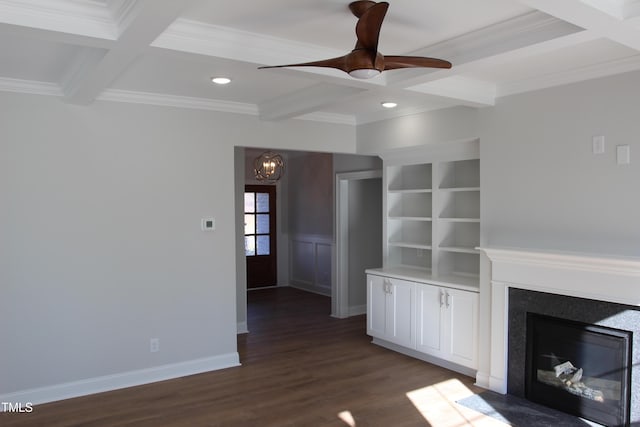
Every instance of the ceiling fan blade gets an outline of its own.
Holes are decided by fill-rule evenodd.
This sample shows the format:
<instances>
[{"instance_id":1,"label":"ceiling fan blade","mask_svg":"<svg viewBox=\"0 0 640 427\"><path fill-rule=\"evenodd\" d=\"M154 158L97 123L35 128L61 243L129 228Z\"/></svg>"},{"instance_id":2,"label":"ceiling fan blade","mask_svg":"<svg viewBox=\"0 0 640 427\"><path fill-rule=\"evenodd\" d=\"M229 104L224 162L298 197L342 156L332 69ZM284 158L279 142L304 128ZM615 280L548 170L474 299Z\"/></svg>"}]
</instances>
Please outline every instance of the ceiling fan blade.
<instances>
[{"instance_id":1,"label":"ceiling fan blade","mask_svg":"<svg viewBox=\"0 0 640 427\"><path fill-rule=\"evenodd\" d=\"M349 8L354 15L359 18L371 7L377 3L371 0L358 0L350 3Z\"/></svg>"},{"instance_id":2,"label":"ceiling fan blade","mask_svg":"<svg viewBox=\"0 0 640 427\"><path fill-rule=\"evenodd\" d=\"M384 56L384 69L386 70L406 68L417 68L421 67L430 68L440 68L447 69L452 67L452 64L448 61L436 58L409 56Z\"/></svg>"},{"instance_id":3,"label":"ceiling fan blade","mask_svg":"<svg viewBox=\"0 0 640 427\"><path fill-rule=\"evenodd\" d=\"M310 62L304 63L290 64L284 65L266 66L262 66L258 69L280 68L289 67L302 67L306 66L321 67L338 69L343 71L348 72L348 69L345 62L346 56L337 57L329 59Z\"/></svg>"},{"instance_id":4,"label":"ceiling fan blade","mask_svg":"<svg viewBox=\"0 0 640 427\"><path fill-rule=\"evenodd\" d=\"M364 12L357 22L356 29L357 43L355 49L367 49L377 53L378 41L381 27L385 16L389 6L389 3L385 2L380 2L372 5Z\"/></svg>"}]
</instances>

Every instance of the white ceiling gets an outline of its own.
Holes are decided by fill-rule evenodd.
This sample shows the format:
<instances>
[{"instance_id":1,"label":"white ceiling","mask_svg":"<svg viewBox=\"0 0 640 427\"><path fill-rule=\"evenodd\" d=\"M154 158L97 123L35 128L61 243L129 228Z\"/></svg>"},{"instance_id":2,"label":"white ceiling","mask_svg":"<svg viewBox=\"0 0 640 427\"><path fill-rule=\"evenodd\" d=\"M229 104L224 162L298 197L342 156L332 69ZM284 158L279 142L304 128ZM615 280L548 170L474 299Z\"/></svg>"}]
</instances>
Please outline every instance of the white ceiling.
<instances>
[{"instance_id":1,"label":"white ceiling","mask_svg":"<svg viewBox=\"0 0 640 427\"><path fill-rule=\"evenodd\" d=\"M354 47L356 18L348 11L348 0L276 0L247 2L218 0L0 0L0 90L58 96L62 102L87 105L97 100L154 104L256 115L265 120L283 120L293 118L355 124L458 105L481 107L494 105L498 97L640 69L640 0L392 0L381 33L380 50L383 54L435 56L453 62L452 70L421 69L388 71L369 81L355 80L340 71L317 68L257 69L259 65L273 65L318 60L346 54ZM232 77L231 85L213 86L209 77L218 75ZM395 110L384 110L379 103L390 100L400 104Z\"/></svg>"}]
</instances>

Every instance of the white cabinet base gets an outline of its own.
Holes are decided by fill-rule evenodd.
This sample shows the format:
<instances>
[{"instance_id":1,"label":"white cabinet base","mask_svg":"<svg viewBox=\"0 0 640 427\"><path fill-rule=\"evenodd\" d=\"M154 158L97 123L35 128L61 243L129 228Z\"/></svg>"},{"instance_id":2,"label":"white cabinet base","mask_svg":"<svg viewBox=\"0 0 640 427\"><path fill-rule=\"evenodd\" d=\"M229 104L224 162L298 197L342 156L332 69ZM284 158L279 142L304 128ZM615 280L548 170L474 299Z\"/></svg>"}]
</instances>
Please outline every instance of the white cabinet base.
<instances>
[{"instance_id":1,"label":"white cabinet base","mask_svg":"<svg viewBox=\"0 0 640 427\"><path fill-rule=\"evenodd\" d=\"M390 350L415 358L462 374L470 377L475 378L476 374L476 370L460 365L451 362L446 360L431 356L427 354L383 340L377 338L373 338L372 343Z\"/></svg>"},{"instance_id":2,"label":"white cabinet base","mask_svg":"<svg viewBox=\"0 0 640 427\"><path fill-rule=\"evenodd\" d=\"M430 283L411 281L374 274L372 270L367 270L367 334L373 337L375 343L456 371L474 375L477 367L478 326L478 292L441 286Z\"/></svg>"}]
</instances>

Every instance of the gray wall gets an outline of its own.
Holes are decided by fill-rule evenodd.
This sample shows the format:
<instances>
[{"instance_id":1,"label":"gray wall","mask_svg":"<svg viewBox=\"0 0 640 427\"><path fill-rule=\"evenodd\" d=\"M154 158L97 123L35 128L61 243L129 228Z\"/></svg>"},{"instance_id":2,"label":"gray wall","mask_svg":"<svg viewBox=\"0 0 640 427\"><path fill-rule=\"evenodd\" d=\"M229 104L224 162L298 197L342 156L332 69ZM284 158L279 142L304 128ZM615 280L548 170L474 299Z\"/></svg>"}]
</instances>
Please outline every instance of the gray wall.
<instances>
[{"instance_id":1,"label":"gray wall","mask_svg":"<svg viewBox=\"0 0 640 427\"><path fill-rule=\"evenodd\" d=\"M640 256L640 103L640 73L630 73L616 77L602 79L501 99L495 107L480 110L481 142L482 224L485 244L493 246L514 246ZM631 165L616 165L616 145L631 145ZM592 139L593 135L604 135L606 139L606 153L599 155L592 154Z\"/></svg>"},{"instance_id":2,"label":"gray wall","mask_svg":"<svg viewBox=\"0 0 640 427\"><path fill-rule=\"evenodd\" d=\"M366 269L382 267L382 179L377 177L372 179L354 180L349 182L349 220L348 224L349 244L349 289L348 302L350 307L356 307L366 305Z\"/></svg>"},{"instance_id":3,"label":"gray wall","mask_svg":"<svg viewBox=\"0 0 640 427\"><path fill-rule=\"evenodd\" d=\"M309 150L355 151L355 132L353 127L295 120L268 124L250 116L106 102L85 106L68 105L53 97L0 93L0 287L0 324L4 326L0 371L0 395L109 375L124 374L109 378L116 387L130 372L200 361L215 362L219 358L236 359L236 216L234 206L234 146L252 144L284 149L299 148L302 140ZM200 218L214 215L217 227L213 233L200 231ZM150 337L160 337L160 353L149 353ZM145 371L150 382L155 372Z\"/></svg>"},{"instance_id":4,"label":"gray wall","mask_svg":"<svg viewBox=\"0 0 640 427\"><path fill-rule=\"evenodd\" d=\"M403 147L410 147L420 145L429 145L453 141L470 139L478 136L478 110L470 107L454 107L421 114L400 117L393 119L360 125L357 130L357 148L359 154L379 155L387 151Z\"/></svg>"},{"instance_id":5,"label":"gray wall","mask_svg":"<svg viewBox=\"0 0 640 427\"><path fill-rule=\"evenodd\" d=\"M312 235L325 236L330 239L333 231L333 219L332 215L333 199L333 158L331 154L325 153L298 153L289 156L288 172L289 176L289 207L288 211L289 227L289 232L294 235Z\"/></svg>"}]
</instances>

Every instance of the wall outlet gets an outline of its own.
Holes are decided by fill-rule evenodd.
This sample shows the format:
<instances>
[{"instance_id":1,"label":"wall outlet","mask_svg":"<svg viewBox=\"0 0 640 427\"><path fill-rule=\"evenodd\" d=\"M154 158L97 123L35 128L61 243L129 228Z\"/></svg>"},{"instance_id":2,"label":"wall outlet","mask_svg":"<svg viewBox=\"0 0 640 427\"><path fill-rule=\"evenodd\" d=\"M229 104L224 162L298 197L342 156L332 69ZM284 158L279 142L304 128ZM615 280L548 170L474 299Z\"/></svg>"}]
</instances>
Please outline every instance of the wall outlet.
<instances>
[{"instance_id":1,"label":"wall outlet","mask_svg":"<svg viewBox=\"0 0 640 427\"><path fill-rule=\"evenodd\" d=\"M215 218L213 217L209 217L205 218L201 218L201 227L202 231L214 231L216 226L215 223Z\"/></svg>"},{"instance_id":2,"label":"wall outlet","mask_svg":"<svg viewBox=\"0 0 640 427\"><path fill-rule=\"evenodd\" d=\"M150 351L151 353L158 352L159 350L159 338L151 338L150 341Z\"/></svg>"}]
</instances>

